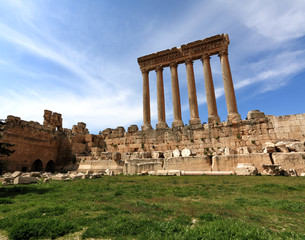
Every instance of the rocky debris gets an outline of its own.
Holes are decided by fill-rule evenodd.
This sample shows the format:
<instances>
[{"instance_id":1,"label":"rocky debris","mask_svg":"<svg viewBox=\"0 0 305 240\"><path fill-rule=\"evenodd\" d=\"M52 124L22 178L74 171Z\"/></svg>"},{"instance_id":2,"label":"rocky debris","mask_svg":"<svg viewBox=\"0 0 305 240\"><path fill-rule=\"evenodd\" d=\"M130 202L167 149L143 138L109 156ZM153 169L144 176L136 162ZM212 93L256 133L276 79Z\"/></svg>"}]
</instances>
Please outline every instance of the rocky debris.
<instances>
[{"instance_id":1,"label":"rocky debris","mask_svg":"<svg viewBox=\"0 0 305 240\"><path fill-rule=\"evenodd\" d=\"M290 176L294 177L298 176L298 175L295 169L287 169L289 170L284 170L284 176Z\"/></svg>"},{"instance_id":2,"label":"rocky debris","mask_svg":"<svg viewBox=\"0 0 305 240\"><path fill-rule=\"evenodd\" d=\"M27 177L19 176L15 178L13 182L15 185L20 184L27 184L36 183L37 181L35 177Z\"/></svg>"},{"instance_id":3,"label":"rocky debris","mask_svg":"<svg viewBox=\"0 0 305 240\"><path fill-rule=\"evenodd\" d=\"M263 169L262 175L280 176L298 176L297 171L294 169L284 169L279 165L271 164L273 165L262 165Z\"/></svg>"},{"instance_id":4,"label":"rocky debris","mask_svg":"<svg viewBox=\"0 0 305 240\"><path fill-rule=\"evenodd\" d=\"M128 131L127 129L128 133L134 133L138 131L139 130L137 125L130 125L132 126L128 127Z\"/></svg>"},{"instance_id":5,"label":"rocky debris","mask_svg":"<svg viewBox=\"0 0 305 240\"><path fill-rule=\"evenodd\" d=\"M151 153L152 158L160 158L164 157L163 154L163 152L155 151Z\"/></svg>"},{"instance_id":6,"label":"rocky debris","mask_svg":"<svg viewBox=\"0 0 305 240\"><path fill-rule=\"evenodd\" d=\"M235 174L239 176L248 176L257 175L258 173L258 171L254 164L250 163L238 163L238 164L235 170Z\"/></svg>"},{"instance_id":7,"label":"rocky debris","mask_svg":"<svg viewBox=\"0 0 305 240\"><path fill-rule=\"evenodd\" d=\"M240 147L238 148L237 149L237 153L240 154L249 154L250 152L248 147Z\"/></svg>"},{"instance_id":8,"label":"rocky debris","mask_svg":"<svg viewBox=\"0 0 305 240\"><path fill-rule=\"evenodd\" d=\"M303 152L305 151L305 147L303 142L292 142L290 143L289 143L285 146L288 148L289 152Z\"/></svg>"},{"instance_id":9,"label":"rocky debris","mask_svg":"<svg viewBox=\"0 0 305 240\"><path fill-rule=\"evenodd\" d=\"M281 166L282 165L276 165L272 164L270 165L262 165L263 169L262 175L278 176L283 175L284 175L284 171Z\"/></svg>"},{"instance_id":10,"label":"rocky debris","mask_svg":"<svg viewBox=\"0 0 305 240\"><path fill-rule=\"evenodd\" d=\"M263 153L271 153L276 152L276 148L274 143L270 142L266 142L264 145L263 149Z\"/></svg>"},{"instance_id":11,"label":"rocky debris","mask_svg":"<svg viewBox=\"0 0 305 240\"><path fill-rule=\"evenodd\" d=\"M168 158L173 156L173 152L170 150L166 151L163 153L164 158Z\"/></svg>"},{"instance_id":12,"label":"rocky debris","mask_svg":"<svg viewBox=\"0 0 305 240\"><path fill-rule=\"evenodd\" d=\"M23 174L19 171L16 171L10 175L12 176L10 177L15 178L20 176Z\"/></svg>"},{"instance_id":13,"label":"rocky debris","mask_svg":"<svg viewBox=\"0 0 305 240\"><path fill-rule=\"evenodd\" d=\"M105 175L109 176L113 176L113 171L109 169L106 169L105 171Z\"/></svg>"},{"instance_id":14,"label":"rocky debris","mask_svg":"<svg viewBox=\"0 0 305 240\"><path fill-rule=\"evenodd\" d=\"M285 153L294 152L304 152L305 150L304 142L298 141L279 141L275 143L270 142L266 142L264 145L263 152L266 153L281 152Z\"/></svg>"},{"instance_id":15,"label":"rocky debris","mask_svg":"<svg viewBox=\"0 0 305 240\"><path fill-rule=\"evenodd\" d=\"M305 172L303 172L298 176L305 177Z\"/></svg>"},{"instance_id":16,"label":"rocky debris","mask_svg":"<svg viewBox=\"0 0 305 240\"><path fill-rule=\"evenodd\" d=\"M280 141L275 144L276 150L278 152L288 153L289 151L286 145L287 143L283 141Z\"/></svg>"},{"instance_id":17,"label":"rocky debris","mask_svg":"<svg viewBox=\"0 0 305 240\"><path fill-rule=\"evenodd\" d=\"M180 155L180 150L179 149L175 149L174 151L173 149L173 157L179 157Z\"/></svg>"},{"instance_id":18,"label":"rocky debris","mask_svg":"<svg viewBox=\"0 0 305 240\"><path fill-rule=\"evenodd\" d=\"M265 118L265 114L262 112L258 110L251 110L253 111L249 111L247 115L247 119L250 120L260 118Z\"/></svg>"},{"instance_id":19,"label":"rocky debris","mask_svg":"<svg viewBox=\"0 0 305 240\"><path fill-rule=\"evenodd\" d=\"M112 155L112 160L118 161L121 160L121 153L119 152L113 152Z\"/></svg>"},{"instance_id":20,"label":"rocky debris","mask_svg":"<svg viewBox=\"0 0 305 240\"><path fill-rule=\"evenodd\" d=\"M63 174L59 173L51 177L52 180L64 180L68 179L68 175L67 174Z\"/></svg>"},{"instance_id":21,"label":"rocky debris","mask_svg":"<svg viewBox=\"0 0 305 240\"><path fill-rule=\"evenodd\" d=\"M235 154L234 150L228 147L225 147L224 151L225 155L230 155Z\"/></svg>"}]
</instances>

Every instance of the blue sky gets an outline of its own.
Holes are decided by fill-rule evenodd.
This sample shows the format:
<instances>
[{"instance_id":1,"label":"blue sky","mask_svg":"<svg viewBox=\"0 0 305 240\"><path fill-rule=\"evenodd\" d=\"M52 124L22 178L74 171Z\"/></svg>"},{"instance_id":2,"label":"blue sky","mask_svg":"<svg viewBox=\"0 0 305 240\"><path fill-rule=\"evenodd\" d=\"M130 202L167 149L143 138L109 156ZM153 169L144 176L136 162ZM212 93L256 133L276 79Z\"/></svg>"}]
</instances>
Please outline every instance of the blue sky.
<instances>
[{"instance_id":1,"label":"blue sky","mask_svg":"<svg viewBox=\"0 0 305 240\"><path fill-rule=\"evenodd\" d=\"M108 127L113 128L120 126L127 127L132 124L142 125L142 77L137 62L138 57L223 33L228 33L230 38L229 57L239 112L244 120L248 111L258 109L270 115L280 115L305 113L305 0L261 0L246 1L240 0L215 0L211 1L197 0L186 1L182 0L53 0L0 0L0 118L5 119L7 115L19 116L25 120L33 120L42 123L44 109L62 113L64 127L69 128L78 122L85 122L91 133L95 133ZM214 55L211 59L212 71L217 99L218 112L223 121L227 115L219 58ZM202 62L194 61L194 69L201 122L206 122L208 117L205 96ZM179 65L178 70L181 98L183 122L187 123L190 117L188 103L185 65ZM169 67L163 71L167 122L170 127L173 120L170 75ZM153 127L157 121L156 86L156 72L150 72L151 117Z\"/></svg>"}]
</instances>

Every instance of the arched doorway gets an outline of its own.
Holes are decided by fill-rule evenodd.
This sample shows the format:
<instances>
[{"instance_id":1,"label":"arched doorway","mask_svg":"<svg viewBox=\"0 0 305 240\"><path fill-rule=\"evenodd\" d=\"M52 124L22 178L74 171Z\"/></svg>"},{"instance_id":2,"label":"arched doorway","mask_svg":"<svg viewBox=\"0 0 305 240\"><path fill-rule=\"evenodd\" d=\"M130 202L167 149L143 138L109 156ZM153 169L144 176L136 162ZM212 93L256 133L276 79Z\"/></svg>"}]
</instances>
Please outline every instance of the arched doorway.
<instances>
[{"instance_id":1,"label":"arched doorway","mask_svg":"<svg viewBox=\"0 0 305 240\"><path fill-rule=\"evenodd\" d=\"M55 171L55 164L53 160L51 160L47 163L46 168L46 170L44 171L54 173Z\"/></svg>"},{"instance_id":2,"label":"arched doorway","mask_svg":"<svg viewBox=\"0 0 305 240\"><path fill-rule=\"evenodd\" d=\"M41 160L38 159L34 161L31 167L31 171L42 171L43 164Z\"/></svg>"}]
</instances>

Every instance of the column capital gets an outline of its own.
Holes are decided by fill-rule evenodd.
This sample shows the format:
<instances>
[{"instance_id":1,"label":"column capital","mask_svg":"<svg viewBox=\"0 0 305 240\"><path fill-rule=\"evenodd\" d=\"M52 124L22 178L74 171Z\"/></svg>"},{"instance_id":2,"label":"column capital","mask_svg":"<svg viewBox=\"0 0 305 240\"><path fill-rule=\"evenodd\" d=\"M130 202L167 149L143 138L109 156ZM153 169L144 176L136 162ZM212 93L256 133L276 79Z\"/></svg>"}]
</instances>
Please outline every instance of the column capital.
<instances>
[{"instance_id":1,"label":"column capital","mask_svg":"<svg viewBox=\"0 0 305 240\"><path fill-rule=\"evenodd\" d=\"M162 72L163 71L163 67L161 66L159 66L155 68L155 70L156 72L161 71Z\"/></svg>"},{"instance_id":2,"label":"column capital","mask_svg":"<svg viewBox=\"0 0 305 240\"><path fill-rule=\"evenodd\" d=\"M178 65L177 62L173 62L171 63L170 64L170 68L175 67L176 69Z\"/></svg>"},{"instance_id":3,"label":"column capital","mask_svg":"<svg viewBox=\"0 0 305 240\"><path fill-rule=\"evenodd\" d=\"M201 60L203 63L205 59L209 59L208 60L211 58L209 54L203 54L200 60Z\"/></svg>"},{"instance_id":4,"label":"column capital","mask_svg":"<svg viewBox=\"0 0 305 240\"><path fill-rule=\"evenodd\" d=\"M189 59L185 60L185 64L189 64L193 65L193 61L190 57Z\"/></svg>"},{"instance_id":5,"label":"column capital","mask_svg":"<svg viewBox=\"0 0 305 240\"><path fill-rule=\"evenodd\" d=\"M221 50L218 55L220 57L225 56L223 55L228 55L228 49L223 49L225 50Z\"/></svg>"},{"instance_id":6,"label":"column capital","mask_svg":"<svg viewBox=\"0 0 305 240\"><path fill-rule=\"evenodd\" d=\"M147 69L141 69L142 74L145 75L143 74L148 74L149 72L149 70Z\"/></svg>"}]
</instances>

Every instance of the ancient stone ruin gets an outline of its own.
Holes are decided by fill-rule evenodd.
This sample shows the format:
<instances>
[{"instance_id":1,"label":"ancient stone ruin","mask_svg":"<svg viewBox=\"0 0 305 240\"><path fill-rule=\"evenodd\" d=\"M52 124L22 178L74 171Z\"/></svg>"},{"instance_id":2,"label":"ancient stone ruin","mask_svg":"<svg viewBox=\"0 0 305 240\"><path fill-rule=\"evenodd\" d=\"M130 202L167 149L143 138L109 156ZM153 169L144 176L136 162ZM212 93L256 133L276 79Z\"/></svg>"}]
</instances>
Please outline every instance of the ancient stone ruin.
<instances>
[{"instance_id":1,"label":"ancient stone ruin","mask_svg":"<svg viewBox=\"0 0 305 240\"><path fill-rule=\"evenodd\" d=\"M281 116L266 115L258 110L249 111L246 119L242 121L238 112L228 57L228 49L229 39L227 34L222 34L167 50L138 58L138 62L143 75L143 125L140 131L136 125L132 125L126 130L121 126L114 129L107 128L98 134L90 134L85 123L80 122L71 129L62 129L62 115L45 110L43 125L32 121L28 122L22 120L18 117L8 116L1 141L14 144L15 153L8 157L0 156L0 161L4 162L6 167L3 171L8 172L20 171L25 172L61 172L66 173L70 171L68 175L57 175L54 179L63 179L88 178L81 176L100 173L109 175L116 174L184 175L226 175L230 174L245 175L254 175L259 174L301 176L305 176L305 114ZM227 121L221 122L217 112L216 101L209 59L211 55L217 54L220 58L228 113ZM202 59L208 111L208 123L203 124L199 118L196 91L192 61ZM186 64L190 115L190 120L187 126L182 122L177 69L178 64ZM171 74L174 120L171 128L166 124L162 70L165 66L171 68ZM150 101L148 72L156 70L157 81L158 124L154 130L151 125L150 112ZM9 183L16 181L12 177L7 175Z\"/></svg>"}]
</instances>

